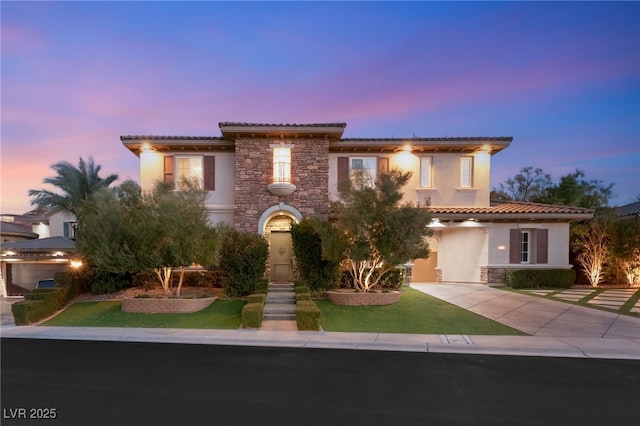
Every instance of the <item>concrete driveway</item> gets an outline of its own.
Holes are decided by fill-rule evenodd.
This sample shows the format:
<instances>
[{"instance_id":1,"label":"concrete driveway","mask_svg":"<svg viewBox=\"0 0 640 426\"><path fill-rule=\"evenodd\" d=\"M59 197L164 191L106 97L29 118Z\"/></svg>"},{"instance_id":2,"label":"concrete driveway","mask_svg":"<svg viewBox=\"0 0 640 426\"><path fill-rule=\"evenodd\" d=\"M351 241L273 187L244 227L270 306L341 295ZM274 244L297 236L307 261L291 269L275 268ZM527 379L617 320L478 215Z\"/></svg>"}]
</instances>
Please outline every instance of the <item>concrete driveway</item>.
<instances>
[{"instance_id":1,"label":"concrete driveway","mask_svg":"<svg viewBox=\"0 0 640 426\"><path fill-rule=\"evenodd\" d=\"M618 314L512 292L493 288L480 284L454 283L417 283L410 286L415 289L496 321L527 333L533 336L546 337L611 338L623 338L640 340L640 319Z\"/></svg>"}]
</instances>

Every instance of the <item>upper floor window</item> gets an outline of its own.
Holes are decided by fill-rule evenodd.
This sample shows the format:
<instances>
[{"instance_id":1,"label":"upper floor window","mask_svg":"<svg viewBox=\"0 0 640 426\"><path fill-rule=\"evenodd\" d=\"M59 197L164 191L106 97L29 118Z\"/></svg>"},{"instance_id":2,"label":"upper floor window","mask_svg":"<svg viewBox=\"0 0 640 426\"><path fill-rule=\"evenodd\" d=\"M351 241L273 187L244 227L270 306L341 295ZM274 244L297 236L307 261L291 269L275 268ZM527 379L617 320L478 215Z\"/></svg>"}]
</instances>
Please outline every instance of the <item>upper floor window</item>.
<instances>
[{"instance_id":1,"label":"upper floor window","mask_svg":"<svg viewBox=\"0 0 640 426\"><path fill-rule=\"evenodd\" d=\"M465 188L473 188L473 157L461 157L460 180L460 187Z\"/></svg>"},{"instance_id":2,"label":"upper floor window","mask_svg":"<svg viewBox=\"0 0 640 426\"><path fill-rule=\"evenodd\" d=\"M432 156L421 156L420 159L420 188L430 188L433 186L432 175Z\"/></svg>"},{"instance_id":3,"label":"upper floor window","mask_svg":"<svg viewBox=\"0 0 640 426\"><path fill-rule=\"evenodd\" d=\"M164 157L164 180L167 182L174 182L178 187L182 187L182 183L185 179L198 182L205 190L213 191L215 188L215 156L205 156L187 155L173 156L169 155Z\"/></svg>"},{"instance_id":4,"label":"upper floor window","mask_svg":"<svg viewBox=\"0 0 640 426\"><path fill-rule=\"evenodd\" d=\"M272 145L273 151L273 183L291 183L291 149L292 145Z\"/></svg>"},{"instance_id":5,"label":"upper floor window","mask_svg":"<svg viewBox=\"0 0 640 426\"><path fill-rule=\"evenodd\" d=\"M377 159L374 157L366 157L362 158L350 158L350 174L352 183L360 186L372 187L374 186L377 178Z\"/></svg>"}]
</instances>

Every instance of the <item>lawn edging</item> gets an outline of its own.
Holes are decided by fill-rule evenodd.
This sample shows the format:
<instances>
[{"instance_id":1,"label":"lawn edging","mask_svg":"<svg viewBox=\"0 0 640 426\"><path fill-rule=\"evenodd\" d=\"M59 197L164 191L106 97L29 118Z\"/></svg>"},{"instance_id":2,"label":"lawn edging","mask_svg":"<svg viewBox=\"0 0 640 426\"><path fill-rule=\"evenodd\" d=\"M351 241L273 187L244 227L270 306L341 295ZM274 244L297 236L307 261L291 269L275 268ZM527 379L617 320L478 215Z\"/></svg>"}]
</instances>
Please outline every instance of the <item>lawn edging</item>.
<instances>
[{"instance_id":1,"label":"lawn edging","mask_svg":"<svg viewBox=\"0 0 640 426\"><path fill-rule=\"evenodd\" d=\"M325 292L329 301L335 304L353 306L368 306L387 305L395 303L400 300L400 291L376 292L356 292L352 290L331 290Z\"/></svg>"},{"instance_id":2,"label":"lawn edging","mask_svg":"<svg viewBox=\"0 0 640 426\"><path fill-rule=\"evenodd\" d=\"M182 298L127 298L122 300L121 310L125 312L136 313L192 313L200 311L210 306L217 298L215 297L209 297L207 298L184 299Z\"/></svg>"}]
</instances>

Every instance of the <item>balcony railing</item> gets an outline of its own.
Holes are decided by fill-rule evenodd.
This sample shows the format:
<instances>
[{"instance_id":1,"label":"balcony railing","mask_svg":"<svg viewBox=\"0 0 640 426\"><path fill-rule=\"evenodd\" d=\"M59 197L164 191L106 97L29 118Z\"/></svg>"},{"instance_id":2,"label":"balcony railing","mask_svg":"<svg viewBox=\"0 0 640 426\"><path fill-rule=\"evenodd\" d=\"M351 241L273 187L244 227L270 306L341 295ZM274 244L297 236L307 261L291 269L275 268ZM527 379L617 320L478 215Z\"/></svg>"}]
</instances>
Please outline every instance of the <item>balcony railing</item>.
<instances>
[{"instance_id":1,"label":"balcony railing","mask_svg":"<svg viewBox=\"0 0 640 426\"><path fill-rule=\"evenodd\" d=\"M274 162L273 167L273 183L291 183L291 162Z\"/></svg>"}]
</instances>

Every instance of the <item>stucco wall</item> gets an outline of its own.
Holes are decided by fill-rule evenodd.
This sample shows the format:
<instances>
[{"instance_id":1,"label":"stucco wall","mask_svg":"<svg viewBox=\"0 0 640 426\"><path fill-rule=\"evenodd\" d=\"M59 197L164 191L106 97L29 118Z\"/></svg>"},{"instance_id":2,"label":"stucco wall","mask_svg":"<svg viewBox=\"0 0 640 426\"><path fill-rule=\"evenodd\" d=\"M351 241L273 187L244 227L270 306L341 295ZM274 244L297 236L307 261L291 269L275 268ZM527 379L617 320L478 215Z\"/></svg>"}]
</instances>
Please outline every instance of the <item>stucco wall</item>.
<instances>
[{"instance_id":1,"label":"stucco wall","mask_svg":"<svg viewBox=\"0 0 640 426\"><path fill-rule=\"evenodd\" d=\"M509 264L509 230L513 228L518 228L522 230L548 228L548 260L546 264L537 265L541 267L560 266L567 266L569 263L569 231L570 227L569 223L493 223L491 227L488 246L489 248L489 265L501 265L514 266ZM527 267L536 267L536 265L527 264Z\"/></svg>"},{"instance_id":2,"label":"stucco wall","mask_svg":"<svg viewBox=\"0 0 640 426\"><path fill-rule=\"evenodd\" d=\"M383 153L379 155L374 154L344 153L329 153L329 184L330 194L333 199L337 199L337 169L338 157L365 157L376 156L389 158L389 167L412 172L412 177L404 189L405 200L423 203L429 198L432 206L488 206L490 193L490 155L485 153L468 154L452 153L431 153L427 154L403 152L393 153L394 154ZM460 161L463 156L474 156L473 179L473 189L460 188ZM432 156L432 188L420 188L420 156Z\"/></svg>"}]
</instances>

